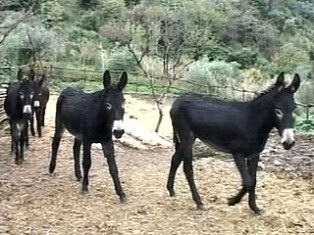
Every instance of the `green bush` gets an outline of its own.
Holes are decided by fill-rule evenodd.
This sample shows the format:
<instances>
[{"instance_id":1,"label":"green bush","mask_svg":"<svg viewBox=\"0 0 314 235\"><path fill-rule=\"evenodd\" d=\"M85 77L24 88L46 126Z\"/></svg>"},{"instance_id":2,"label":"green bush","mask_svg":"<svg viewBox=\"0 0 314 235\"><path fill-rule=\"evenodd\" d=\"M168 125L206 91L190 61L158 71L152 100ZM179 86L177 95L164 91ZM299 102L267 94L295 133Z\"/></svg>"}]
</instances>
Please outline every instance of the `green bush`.
<instances>
[{"instance_id":1,"label":"green bush","mask_svg":"<svg viewBox=\"0 0 314 235\"><path fill-rule=\"evenodd\" d=\"M303 104L307 104L314 103L314 81L312 80L306 80L302 82L300 87L298 91L296 93L296 97L297 101L303 103Z\"/></svg>"},{"instance_id":2,"label":"green bush","mask_svg":"<svg viewBox=\"0 0 314 235\"><path fill-rule=\"evenodd\" d=\"M132 72L136 71L138 67L137 66L136 62L132 54L125 48L122 48L118 49L112 53L108 61L108 69L112 70L121 71Z\"/></svg>"},{"instance_id":3,"label":"green bush","mask_svg":"<svg viewBox=\"0 0 314 235\"><path fill-rule=\"evenodd\" d=\"M244 47L238 50L231 51L226 59L227 62L236 62L241 65L240 66L241 69L244 69L252 67L257 62L258 54L258 53L250 48L246 48Z\"/></svg>"},{"instance_id":4,"label":"green bush","mask_svg":"<svg viewBox=\"0 0 314 235\"><path fill-rule=\"evenodd\" d=\"M296 129L300 130L301 131L306 132L306 133L314 135L314 120L312 119L297 118L295 125Z\"/></svg>"},{"instance_id":5,"label":"green bush","mask_svg":"<svg viewBox=\"0 0 314 235\"><path fill-rule=\"evenodd\" d=\"M80 23L81 28L85 29L86 30L91 30L98 31L98 29L100 25L99 19L96 13L94 12L90 12L87 14L82 16Z\"/></svg>"},{"instance_id":6,"label":"green bush","mask_svg":"<svg viewBox=\"0 0 314 235\"><path fill-rule=\"evenodd\" d=\"M235 62L228 63L224 61L215 61L209 62L207 58L204 58L196 62L191 65L187 74L187 80L201 84L199 85L191 85L187 88L196 92L200 92L204 93L222 95L221 97L226 97L227 96L231 98L231 95L225 94L225 90L218 90L214 87L217 86L233 85L242 81L242 76L241 72L239 68L239 64Z\"/></svg>"}]
</instances>

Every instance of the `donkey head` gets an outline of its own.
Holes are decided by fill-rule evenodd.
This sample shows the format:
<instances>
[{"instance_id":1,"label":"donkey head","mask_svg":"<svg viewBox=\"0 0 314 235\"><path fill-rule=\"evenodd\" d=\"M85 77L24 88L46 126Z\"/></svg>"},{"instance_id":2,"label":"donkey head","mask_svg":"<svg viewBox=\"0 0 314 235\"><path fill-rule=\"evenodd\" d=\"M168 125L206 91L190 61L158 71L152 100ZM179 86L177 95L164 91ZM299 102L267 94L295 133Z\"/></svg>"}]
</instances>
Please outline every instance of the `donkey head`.
<instances>
[{"instance_id":1,"label":"donkey head","mask_svg":"<svg viewBox=\"0 0 314 235\"><path fill-rule=\"evenodd\" d=\"M36 75L36 77L33 81L34 92L33 103L33 107L36 109L40 108L41 104L42 96L42 89L45 84L46 78L46 74L41 74L43 75Z\"/></svg>"},{"instance_id":2,"label":"donkey head","mask_svg":"<svg viewBox=\"0 0 314 235\"><path fill-rule=\"evenodd\" d=\"M281 137L281 143L286 150L291 149L295 142L293 128L294 124L294 120L293 113L296 107L294 97L294 93L298 90L300 83L300 78L298 74L295 74L293 81L287 85L284 81L284 73L282 72L278 77L275 86L276 91L274 103L274 107L275 125L278 130Z\"/></svg>"},{"instance_id":3,"label":"donkey head","mask_svg":"<svg viewBox=\"0 0 314 235\"><path fill-rule=\"evenodd\" d=\"M116 139L117 138L121 138L124 133L123 123L123 119L125 110L124 109L125 99L122 92L125 87L127 83L128 77L126 71L121 74L119 82L116 84L111 84L111 78L110 74L108 70L107 69L104 73L103 78L103 82L104 88L106 92L105 101L105 109L112 114L113 118L112 132Z\"/></svg>"},{"instance_id":4,"label":"donkey head","mask_svg":"<svg viewBox=\"0 0 314 235\"><path fill-rule=\"evenodd\" d=\"M19 69L18 74L18 80L20 81L20 85L18 91L19 102L20 102L23 108L23 115L28 118L30 118L32 114L32 104L34 93L33 82L29 80L23 80L23 73L21 69Z\"/></svg>"}]
</instances>

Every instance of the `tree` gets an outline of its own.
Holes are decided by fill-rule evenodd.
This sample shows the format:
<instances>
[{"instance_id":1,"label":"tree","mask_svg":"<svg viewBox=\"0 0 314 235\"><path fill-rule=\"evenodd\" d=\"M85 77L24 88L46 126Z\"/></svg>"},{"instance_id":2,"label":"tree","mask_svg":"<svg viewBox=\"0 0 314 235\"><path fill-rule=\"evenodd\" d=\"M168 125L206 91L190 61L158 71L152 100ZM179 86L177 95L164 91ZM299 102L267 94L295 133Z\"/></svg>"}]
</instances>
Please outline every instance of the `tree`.
<instances>
[{"instance_id":1,"label":"tree","mask_svg":"<svg viewBox=\"0 0 314 235\"><path fill-rule=\"evenodd\" d=\"M163 118L163 104L174 82L182 76L186 68L190 64L201 55L205 53L212 40L211 25L213 15L207 16L208 12L202 11L201 0L197 9L202 12L201 16L197 11L193 16L195 21L203 21L197 26L192 19L189 9L192 5L185 5L190 1L183 1L183 4L178 1L172 1L171 7L163 7L167 4L150 4L144 3L134 7L128 15L103 26L101 30L104 37L111 42L120 46L126 46L136 62L137 66L147 77L150 83L151 90L159 112L159 118L155 130L158 131ZM147 60L147 58L154 58L158 61L162 61L162 70L159 75L153 70ZM157 81L162 81L166 84L160 92L157 92ZM187 55L192 55L193 59L189 59Z\"/></svg>"},{"instance_id":2,"label":"tree","mask_svg":"<svg viewBox=\"0 0 314 235\"><path fill-rule=\"evenodd\" d=\"M15 30L20 23L28 19L32 14L33 7L30 7L27 11L23 11L23 13L19 15L19 17L13 19L9 16L13 13L9 11L4 11L10 2L5 1L1 0L3 1L0 1L0 23L1 21L0 28L0 46L10 34L13 30Z\"/></svg>"}]
</instances>

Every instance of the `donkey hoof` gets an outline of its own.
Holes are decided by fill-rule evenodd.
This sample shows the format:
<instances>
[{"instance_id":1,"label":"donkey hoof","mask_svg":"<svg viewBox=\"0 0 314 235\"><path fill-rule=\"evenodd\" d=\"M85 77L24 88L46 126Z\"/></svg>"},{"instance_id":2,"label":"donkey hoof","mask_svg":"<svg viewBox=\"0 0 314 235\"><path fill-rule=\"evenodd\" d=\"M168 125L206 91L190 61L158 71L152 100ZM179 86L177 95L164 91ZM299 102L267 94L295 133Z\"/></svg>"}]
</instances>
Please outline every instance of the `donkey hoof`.
<instances>
[{"instance_id":1,"label":"donkey hoof","mask_svg":"<svg viewBox=\"0 0 314 235\"><path fill-rule=\"evenodd\" d=\"M51 164L50 163L49 169L49 173L52 174L54 172L55 168L55 166Z\"/></svg>"},{"instance_id":2,"label":"donkey hoof","mask_svg":"<svg viewBox=\"0 0 314 235\"><path fill-rule=\"evenodd\" d=\"M258 216L262 215L264 211L258 208L254 209L256 210L253 210L256 216Z\"/></svg>"},{"instance_id":3,"label":"donkey hoof","mask_svg":"<svg viewBox=\"0 0 314 235\"><path fill-rule=\"evenodd\" d=\"M174 190L169 190L169 193L170 197L174 197L175 195L175 194Z\"/></svg>"},{"instance_id":4,"label":"donkey hoof","mask_svg":"<svg viewBox=\"0 0 314 235\"><path fill-rule=\"evenodd\" d=\"M87 194L88 192L88 186L84 185L83 184L82 188L81 192L82 190L82 194Z\"/></svg>"},{"instance_id":5,"label":"donkey hoof","mask_svg":"<svg viewBox=\"0 0 314 235\"><path fill-rule=\"evenodd\" d=\"M21 159L15 159L15 164L18 165L22 164L23 160Z\"/></svg>"},{"instance_id":6,"label":"donkey hoof","mask_svg":"<svg viewBox=\"0 0 314 235\"><path fill-rule=\"evenodd\" d=\"M121 197L120 195L120 202L122 203L126 203L127 202L127 198L126 195L122 195Z\"/></svg>"},{"instance_id":7,"label":"donkey hoof","mask_svg":"<svg viewBox=\"0 0 314 235\"><path fill-rule=\"evenodd\" d=\"M237 198L233 197L231 198L226 199L228 200L228 204L229 206L233 206L237 204L238 202L239 204L239 200Z\"/></svg>"},{"instance_id":8,"label":"donkey hoof","mask_svg":"<svg viewBox=\"0 0 314 235\"><path fill-rule=\"evenodd\" d=\"M82 179L82 176L76 176L77 183L78 181L79 183Z\"/></svg>"},{"instance_id":9,"label":"donkey hoof","mask_svg":"<svg viewBox=\"0 0 314 235\"><path fill-rule=\"evenodd\" d=\"M197 210L203 211L207 210L206 209L203 204L199 204L198 206L197 204Z\"/></svg>"}]
</instances>

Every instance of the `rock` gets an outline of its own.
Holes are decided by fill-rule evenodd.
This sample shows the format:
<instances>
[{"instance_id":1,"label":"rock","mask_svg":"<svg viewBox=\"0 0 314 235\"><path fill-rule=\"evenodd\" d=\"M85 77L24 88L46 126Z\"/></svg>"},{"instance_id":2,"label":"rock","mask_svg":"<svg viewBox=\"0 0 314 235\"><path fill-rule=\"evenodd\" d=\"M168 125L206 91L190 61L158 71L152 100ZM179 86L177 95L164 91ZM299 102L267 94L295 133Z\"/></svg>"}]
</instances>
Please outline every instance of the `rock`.
<instances>
[{"instance_id":1,"label":"rock","mask_svg":"<svg viewBox=\"0 0 314 235\"><path fill-rule=\"evenodd\" d=\"M274 160L273 164L276 166L281 166L284 164L278 160Z\"/></svg>"}]
</instances>

